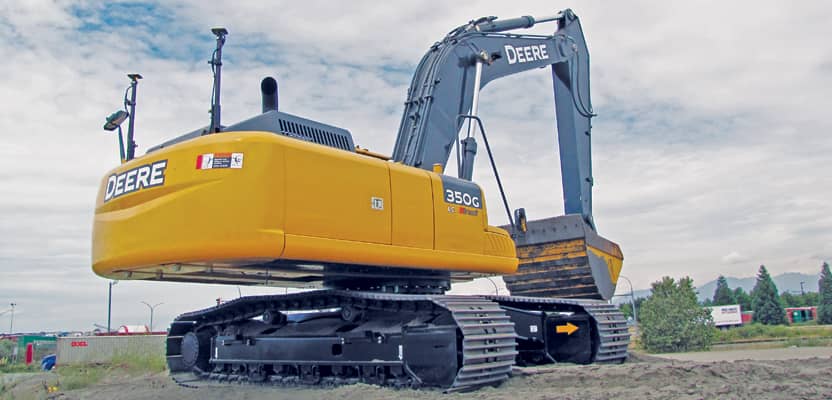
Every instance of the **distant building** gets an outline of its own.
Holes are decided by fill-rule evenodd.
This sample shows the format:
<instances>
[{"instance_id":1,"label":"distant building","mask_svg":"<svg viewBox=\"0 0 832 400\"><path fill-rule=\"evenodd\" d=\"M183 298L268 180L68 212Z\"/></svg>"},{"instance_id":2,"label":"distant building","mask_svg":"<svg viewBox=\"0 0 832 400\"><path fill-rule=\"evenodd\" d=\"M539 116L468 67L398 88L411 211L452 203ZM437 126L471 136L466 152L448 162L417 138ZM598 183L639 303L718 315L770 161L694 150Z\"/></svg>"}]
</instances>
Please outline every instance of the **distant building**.
<instances>
[{"instance_id":1,"label":"distant building","mask_svg":"<svg viewBox=\"0 0 832 400\"><path fill-rule=\"evenodd\" d=\"M146 334L150 334L150 329L145 325L123 325L118 328L117 333L119 335L127 335Z\"/></svg>"},{"instance_id":2,"label":"distant building","mask_svg":"<svg viewBox=\"0 0 832 400\"><path fill-rule=\"evenodd\" d=\"M793 307L785 308L787 318L789 321L789 323L797 323L815 320L817 317L817 307L811 306L813 307Z\"/></svg>"}]
</instances>

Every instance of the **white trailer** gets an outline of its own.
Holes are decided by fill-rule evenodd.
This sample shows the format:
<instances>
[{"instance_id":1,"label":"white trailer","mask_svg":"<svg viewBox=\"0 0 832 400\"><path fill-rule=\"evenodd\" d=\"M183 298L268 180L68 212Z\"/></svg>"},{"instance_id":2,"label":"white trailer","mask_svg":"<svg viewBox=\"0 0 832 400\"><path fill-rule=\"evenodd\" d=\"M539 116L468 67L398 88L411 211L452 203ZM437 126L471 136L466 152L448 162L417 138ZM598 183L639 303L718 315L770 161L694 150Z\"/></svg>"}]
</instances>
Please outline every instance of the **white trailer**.
<instances>
[{"instance_id":1,"label":"white trailer","mask_svg":"<svg viewBox=\"0 0 832 400\"><path fill-rule=\"evenodd\" d=\"M723 306L716 306L708 307L711 311L711 313L715 326L719 328L726 328L734 326L742 326L742 314L740 305L725 305Z\"/></svg>"}]
</instances>

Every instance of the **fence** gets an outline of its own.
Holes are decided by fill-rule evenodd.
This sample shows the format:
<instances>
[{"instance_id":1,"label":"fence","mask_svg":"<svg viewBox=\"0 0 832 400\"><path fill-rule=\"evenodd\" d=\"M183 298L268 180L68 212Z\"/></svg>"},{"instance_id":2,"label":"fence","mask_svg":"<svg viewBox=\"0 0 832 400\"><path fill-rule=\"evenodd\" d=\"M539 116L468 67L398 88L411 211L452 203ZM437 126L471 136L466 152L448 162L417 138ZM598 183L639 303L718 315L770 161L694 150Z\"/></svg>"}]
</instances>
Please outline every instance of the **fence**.
<instances>
[{"instance_id":1,"label":"fence","mask_svg":"<svg viewBox=\"0 0 832 400\"><path fill-rule=\"evenodd\" d=\"M30 364L34 362L39 363L42 357L55 352L56 346L56 338L52 336L26 335L20 335L18 336L9 336L1 339L5 341L9 341L13 344L7 348L10 353L0 352L0 364L13 363L23 363Z\"/></svg>"},{"instance_id":2,"label":"fence","mask_svg":"<svg viewBox=\"0 0 832 400\"><path fill-rule=\"evenodd\" d=\"M124 353L139 354L150 354L154 353L163 355L165 351L165 335L139 335L135 336L94 336L72 337L59 337L57 343L57 364L62 365L81 363L92 363L96 362L105 363L110 361L115 355Z\"/></svg>"}]
</instances>

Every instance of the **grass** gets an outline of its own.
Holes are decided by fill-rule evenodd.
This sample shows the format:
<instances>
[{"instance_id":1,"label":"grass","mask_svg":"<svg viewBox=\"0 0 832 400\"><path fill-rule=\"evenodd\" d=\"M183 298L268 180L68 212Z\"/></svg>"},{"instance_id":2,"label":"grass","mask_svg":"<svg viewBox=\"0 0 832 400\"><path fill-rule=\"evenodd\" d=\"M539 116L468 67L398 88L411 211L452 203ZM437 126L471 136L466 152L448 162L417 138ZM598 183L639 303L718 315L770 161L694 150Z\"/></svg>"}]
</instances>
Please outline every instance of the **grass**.
<instances>
[{"instance_id":1,"label":"grass","mask_svg":"<svg viewBox=\"0 0 832 400\"><path fill-rule=\"evenodd\" d=\"M124 377L132 377L163 372L166 368L166 363L163 354L133 353L119 353L108 363L79 364L69 365L60 365L54 370L54 374L42 383L23 385L19 385L20 382L0 384L0 399L29 398L35 399L48 398L56 391L63 392L91 387L107 379L118 379ZM23 372L35 372L40 371L38 367L16 364L0 366L0 373Z\"/></svg>"},{"instance_id":2,"label":"grass","mask_svg":"<svg viewBox=\"0 0 832 400\"><path fill-rule=\"evenodd\" d=\"M800 347L825 346L832 346L832 325L818 325L813 321L809 322L790 325L777 325L773 326L756 323L728 329L716 329L712 345L725 349L733 349L733 345L745 347L752 344L756 348L785 347L795 346ZM630 344L630 350L635 351L646 352L632 326L630 332L634 339Z\"/></svg>"},{"instance_id":3,"label":"grass","mask_svg":"<svg viewBox=\"0 0 832 400\"><path fill-rule=\"evenodd\" d=\"M828 346L830 342L824 338L814 337L810 337L808 338L793 338L787 339L786 344L787 347L809 347Z\"/></svg>"},{"instance_id":4,"label":"grass","mask_svg":"<svg viewBox=\"0 0 832 400\"><path fill-rule=\"evenodd\" d=\"M773 325L773 326L754 323L740 327L723 330L717 330L714 339L714 344L725 343L733 343L754 340L779 339L785 339L794 341L812 339L825 339L832 338L832 326L820 326L812 324L795 325L791 326L781 325Z\"/></svg>"},{"instance_id":5,"label":"grass","mask_svg":"<svg viewBox=\"0 0 832 400\"><path fill-rule=\"evenodd\" d=\"M58 376L57 385L62 391L74 390L88 387L100 382L107 373L109 368L103 365L85 365L83 366L71 366L61 367L55 370Z\"/></svg>"},{"instance_id":6,"label":"grass","mask_svg":"<svg viewBox=\"0 0 832 400\"><path fill-rule=\"evenodd\" d=\"M166 367L165 357L160 354L154 354L130 352L116 354L109 363L59 366L56 370L62 390L72 390L91 386L101 381L105 376L138 376L163 372Z\"/></svg>"},{"instance_id":7,"label":"grass","mask_svg":"<svg viewBox=\"0 0 832 400\"><path fill-rule=\"evenodd\" d=\"M166 368L166 362L165 357L160 354L152 354L144 353L140 354L122 353L117 355L111 360L110 368L125 371L128 375L133 376L149 373L156 373L163 372Z\"/></svg>"},{"instance_id":8,"label":"grass","mask_svg":"<svg viewBox=\"0 0 832 400\"><path fill-rule=\"evenodd\" d=\"M7 373L18 373L35 372L39 371L39 365L36 366L34 363L28 366L22 363L15 363L11 364L0 364L0 374Z\"/></svg>"}]
</instances>

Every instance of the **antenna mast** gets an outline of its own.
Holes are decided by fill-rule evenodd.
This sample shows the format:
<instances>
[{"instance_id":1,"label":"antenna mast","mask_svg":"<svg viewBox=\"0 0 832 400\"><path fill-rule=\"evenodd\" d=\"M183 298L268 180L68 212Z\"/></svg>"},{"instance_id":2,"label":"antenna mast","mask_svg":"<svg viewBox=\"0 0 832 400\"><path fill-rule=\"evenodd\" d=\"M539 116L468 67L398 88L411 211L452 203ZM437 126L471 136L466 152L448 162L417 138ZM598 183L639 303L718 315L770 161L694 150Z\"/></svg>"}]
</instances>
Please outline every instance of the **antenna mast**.
<instances>
[{"instance_id":1,"label":"antenna mast","mask_svg":"<svg viewBox=\"0 0 832 400\"><path fill-rule=\"evenodd\" d=\"M229 31L222 27L216 27L211 30L216 36L216 49L209 63L212 67L214 80L213 85L213 92L211 108L211 123L207 133L215 133L221 131L221 112L220 99L221 77L222 55L222 48L225 42L225 38Z\"/></svg>"},{"instance_id":2,"label":"antenna mast","mask_svg":"<svg viewBox=\"0 0 832 400\"><path fill-rule=\"evenodd\" d=\"M128 76L131 80L130 89L130 98L129 100L125 98L125 106L129 106L129 121L127 138L126 161L132 160L135 156L135 150L137 146L134 140L134 127L135 121L136 99L136 91L138 80L143 78L140 74L128 74Z\"/></svg>"}]
</instances>

